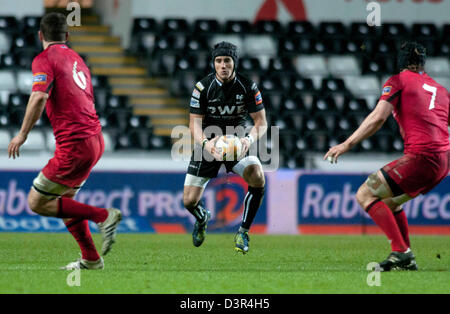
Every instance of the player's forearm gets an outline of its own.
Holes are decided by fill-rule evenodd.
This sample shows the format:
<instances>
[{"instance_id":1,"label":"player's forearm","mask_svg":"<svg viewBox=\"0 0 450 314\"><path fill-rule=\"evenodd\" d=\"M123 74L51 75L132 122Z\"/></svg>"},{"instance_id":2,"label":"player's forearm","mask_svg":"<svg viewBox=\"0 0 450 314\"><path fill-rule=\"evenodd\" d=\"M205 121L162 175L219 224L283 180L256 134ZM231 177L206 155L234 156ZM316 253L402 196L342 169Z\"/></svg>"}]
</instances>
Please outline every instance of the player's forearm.
<instances>
[{"instance_id":1,"label":"player's forearm","mask_svg":"<svg viewBox=\"0 0 450 314\"><path fill-rule=\"evenodd\" d=\"M33 92L30 97L26 110L25 116L21 127L20 132L23 136L27 137L29 133L39 119L45 107L46 102L48 98L48 95L44 93L39 93Z\"/></svg>"},{"instance_id":2,"label":"player's forearm","mask_svg":"<svg viewBox=\"0 0 450 314\"><path fill-rule=\"evenodd\" d=\"M373 113L366 118L360 126L346 141L350 148L354 147L356 145L362 141L368 138L377 132L381 128L385 121L384 119L378 117Z\"/></svg>"},{"instance_id":3,"label":"player's forearm","mask_svg":"<svg viewBox=\"0 0 450 314\"><path fill-rule=\"evenodd\" d=\"M250 130L249 134L255 141L261 138L267 131L268 126L267 125L267 121L265 120L257 120L259 121L255 121L255 123L254 127Z\"/></svg>"},{"instance_id":4,"label":"player's forearm","mask_svg":"<svg viewBox=\"0 0 450 314\"><path fill-rule=\"evenodd\" d=\"M190 130L193 137L195 143L202 144L203 140L207 138L204 133L202 127L202 118L196 117L192 118L191 119L190 126Z\"/></svg>"}]
</instances>

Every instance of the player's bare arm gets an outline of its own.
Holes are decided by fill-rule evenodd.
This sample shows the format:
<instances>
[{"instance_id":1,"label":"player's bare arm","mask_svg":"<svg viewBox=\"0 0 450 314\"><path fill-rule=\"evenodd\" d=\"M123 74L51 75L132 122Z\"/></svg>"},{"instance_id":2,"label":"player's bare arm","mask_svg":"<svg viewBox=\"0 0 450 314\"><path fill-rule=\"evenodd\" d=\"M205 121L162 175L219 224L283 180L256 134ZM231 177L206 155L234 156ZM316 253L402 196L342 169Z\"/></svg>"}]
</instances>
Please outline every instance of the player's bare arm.
<instances>
[{"instance_id":1,"label":"player's bare arm","mask_svg":"<svg viewBox=\"0 0 450 314\"><path fill-rule=\"evenodd\" d=\"M9 158L13 157L13 159L20 156L20 148L26 140L29 133L41 116L48 98L48 94L43 92L32 92L30 96L25 115L19 134L12 139L8 147L8 152Z\"/></svg>"},{"instance_id":2,"label":"player's bare arm","mask_svg":"<svg viewBox=\"0 0 450 314\"><path fill-rule=\"evenodd\" d=\"M329 150L324 156L324 160L331 158L331 162L337 163L338 157L348 151L363 140L368 138L377 132L382 126L393 111L393 105L385 100L380 100L375 108L366 118L359 127L347 140L342 143L331 148Z\"/></svg>"},{"instance_id":3,"label":"player's bare arm","mask_svg":"<svg viewBox=\"0 0 450 314\"><path fill-rule=\"evenodd\" d=\"M216 152L215 148L215 144L219 138L218 136L211 140L208 140L202 129L202 123L205 115L192 114L191 112L190 117L190 130L192 135L194 139L194 142L199 144L209 153L217 160L221 160L222 156Z\"/></svg>"},{"instance_id":4,"label":"player's bare arm","mask_svg":"<svg viewBox=\"0 0 450 314\"><path fill-rule=\"evenodd\" d=\"M254 123L254 127L250 131L247 137L241 138L242 146L242 152L241 156L244 156L247 152L252 144L260 138L266 133L267 129L266 111L264 109L254 113L250 113L250 117L251 117Z\"/></svg>"}]
</instances>

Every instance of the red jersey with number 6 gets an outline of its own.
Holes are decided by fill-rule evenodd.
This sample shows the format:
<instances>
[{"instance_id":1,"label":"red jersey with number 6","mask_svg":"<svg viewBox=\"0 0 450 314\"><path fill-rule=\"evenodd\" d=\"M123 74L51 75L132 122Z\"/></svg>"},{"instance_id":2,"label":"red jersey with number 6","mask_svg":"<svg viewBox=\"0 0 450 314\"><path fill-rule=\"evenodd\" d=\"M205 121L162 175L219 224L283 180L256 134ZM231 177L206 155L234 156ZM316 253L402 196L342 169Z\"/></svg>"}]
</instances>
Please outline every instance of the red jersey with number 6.
<instances>
[{"instance_id":1,"label":"red jersey with number 6","mask_svg":"<svg viewBox=\"0 0 450 314\"><path fill-rule=\"evenodd\" d=\"M32 65L33 79L33 86L32 91L40 91L50 94L46 106L46 111L53 129L57 144L74 140L88 138L101 132L101 126L94 105L94 97L90 71L80 56L64 44L52 44L35 58Z\"/></svg>"},{"instance_id":2,"label":"red jersey with number 6","mask_svg":"<svg viewBox=\"0 0 450 314\"><path fill-rule=\"evenodd\" d=\"M382 95L380 100L385 100L391 103L394 107L393 115L399 125L401 134L404 140L404 153L433 153L442 152L450 150L448 127L449 115L450 97L448 91L424 72L418 73L406 70L389 78L383 87Z\"/></svg>"}]
</instances>

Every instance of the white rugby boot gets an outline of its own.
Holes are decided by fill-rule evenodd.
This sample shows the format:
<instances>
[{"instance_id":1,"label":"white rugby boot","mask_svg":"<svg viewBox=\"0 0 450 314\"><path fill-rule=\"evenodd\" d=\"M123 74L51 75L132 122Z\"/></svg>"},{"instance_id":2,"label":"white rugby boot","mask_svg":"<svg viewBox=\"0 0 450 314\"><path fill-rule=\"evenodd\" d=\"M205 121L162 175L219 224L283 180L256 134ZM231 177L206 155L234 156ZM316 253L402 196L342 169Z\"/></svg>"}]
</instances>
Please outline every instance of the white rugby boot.
<instances>
[{"instance_id":1,"label":"white rugby boot","mask_svg":"<svg viewBox=\"0 0 450 314\"><path fill-rule=\"evenodd\" d=\"M103 240L102 247L102 255L106 255L111 249L111 247L115 242L117 228L122 218L122 215L120 210L114 208L110 208L106 210L108 211L108 216L106 220L102 223L97 224L102 235Z\"/></svg>"}]
</instances>

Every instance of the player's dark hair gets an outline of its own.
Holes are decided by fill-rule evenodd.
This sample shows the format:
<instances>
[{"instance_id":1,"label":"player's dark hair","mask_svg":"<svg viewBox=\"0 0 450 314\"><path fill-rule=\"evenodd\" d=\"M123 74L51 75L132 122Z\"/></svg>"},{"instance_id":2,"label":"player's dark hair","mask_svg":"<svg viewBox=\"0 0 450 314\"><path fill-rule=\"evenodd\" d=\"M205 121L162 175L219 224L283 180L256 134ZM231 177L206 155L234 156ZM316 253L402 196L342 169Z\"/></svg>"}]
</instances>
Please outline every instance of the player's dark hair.
<instances>
[{"instance_id":1,"label":"player's dark hair","mask_svg":"<svg viewBox=\"0 0 450 314\"><path fill-rule=\"evenodd\" d=\"M68 31L68 27L67 23L66 16L60 13L53 12L45 15L42 19L40 23L40 29L46 42L50 42L65 41L66 39L66 34Z\"/></svg>"},{"instance_id":2,"label":"player's dark hair","mask_svg":"<svg viewBox=\"0 0 450 314\"><path fill-rule=\"evenodd\" d=\"M221 56L228 56L232 58L234 62L234 71L236 71L238 63L238 50L237 46L233 44L228 42L223 41L215 45L212 51L212 59L213 65L216 58L216 57Z\"/></svg>"},{"instance_id":3,"label":"player's dark hair","mask_svg":"<svg viewBox=\"0 0 450 314\"><path fill-rule=\"evenodd\" d=\"M420 44L416 42L404 42L401 46L400 50L398 54L398 67L400 70L408 68L408 66L418 66L422 67L425 65L426 57L426 51L425 47Z\"/></svg>"}]
</instances>

